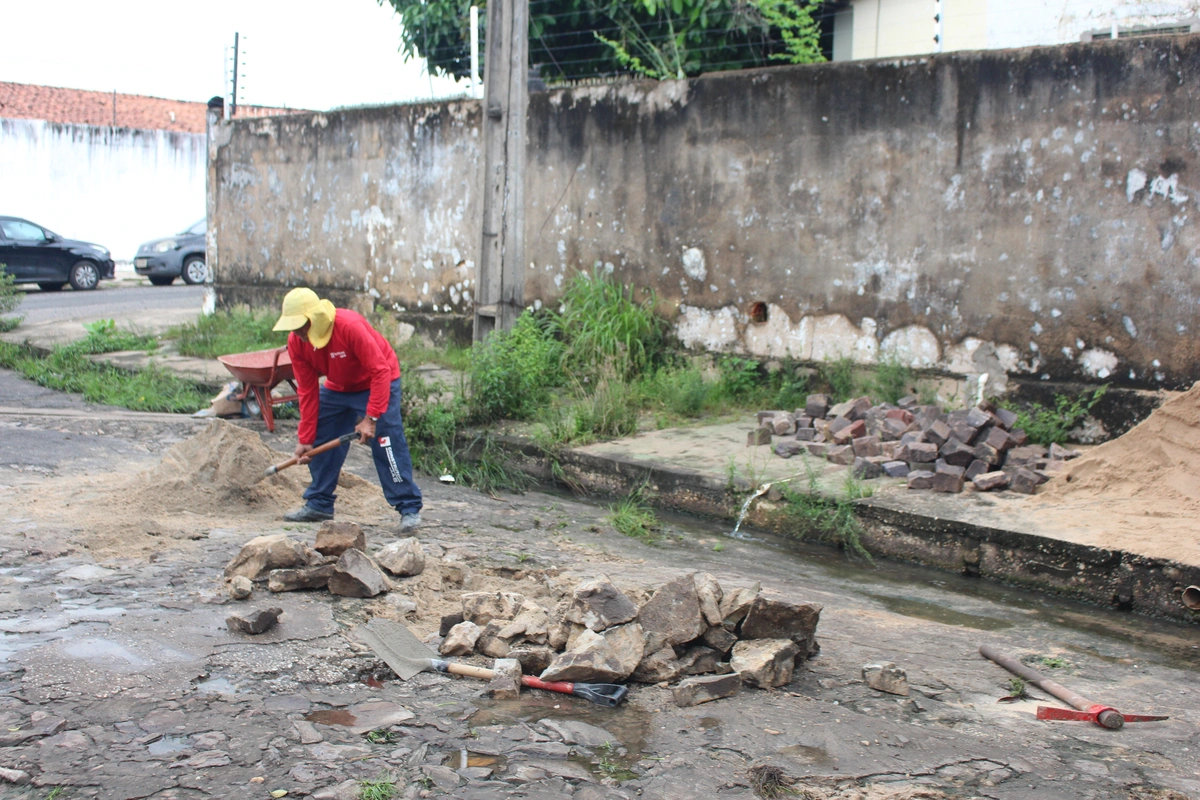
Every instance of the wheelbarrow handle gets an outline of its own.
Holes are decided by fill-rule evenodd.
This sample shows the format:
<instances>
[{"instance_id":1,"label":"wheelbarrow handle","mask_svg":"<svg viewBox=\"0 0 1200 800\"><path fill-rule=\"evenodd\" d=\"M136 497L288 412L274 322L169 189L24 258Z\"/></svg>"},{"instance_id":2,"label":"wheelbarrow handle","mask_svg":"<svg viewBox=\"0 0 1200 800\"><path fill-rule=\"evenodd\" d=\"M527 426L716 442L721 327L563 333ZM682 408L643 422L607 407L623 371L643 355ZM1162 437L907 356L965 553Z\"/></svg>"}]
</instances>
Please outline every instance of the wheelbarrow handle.
<instances>
[{"instance_id":1,"label":"wheelbarrow handle","mask_svg":"<svg viewBox=\"0 0 1200 800\"><path fill-rule=\"evenodd\" d=\"M348 443L360 437L357 432L351 432L316 447L303 455L310 458ZM268 467L264 473L264 477L270 476L299 463L299 457L294 456L286 461Z\"/></svg>"}]
</instances>

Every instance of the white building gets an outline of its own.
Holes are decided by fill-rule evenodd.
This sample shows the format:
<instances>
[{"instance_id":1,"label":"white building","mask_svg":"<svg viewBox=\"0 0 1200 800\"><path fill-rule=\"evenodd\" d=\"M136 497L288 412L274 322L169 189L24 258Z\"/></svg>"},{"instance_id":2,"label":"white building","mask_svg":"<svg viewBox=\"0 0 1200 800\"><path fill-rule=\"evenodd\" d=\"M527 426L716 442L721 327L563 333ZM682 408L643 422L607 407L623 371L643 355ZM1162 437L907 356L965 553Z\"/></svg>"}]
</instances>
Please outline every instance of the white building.
<instances>
[{"instance_id":1,"label":"white building","mask_svg":"<svg viewBox=\"0 0 1200 800\"><path fill-rule=\"evenodd\" d=\"M835 7L833 61L919 55L947 51L1013 48L1073 43L1120 37L1175 35L1200 31L1200 0L847 0Z\"/></svg>"}]
</instances>

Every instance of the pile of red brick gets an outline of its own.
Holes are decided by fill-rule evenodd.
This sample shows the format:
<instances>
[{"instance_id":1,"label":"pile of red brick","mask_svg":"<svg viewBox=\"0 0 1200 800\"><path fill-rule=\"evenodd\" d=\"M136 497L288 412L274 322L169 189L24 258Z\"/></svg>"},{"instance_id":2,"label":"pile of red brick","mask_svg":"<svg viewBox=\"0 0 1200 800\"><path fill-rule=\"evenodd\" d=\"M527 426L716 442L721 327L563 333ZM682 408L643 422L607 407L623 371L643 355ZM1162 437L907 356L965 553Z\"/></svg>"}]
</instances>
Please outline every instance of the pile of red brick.
<instances>
[{"instance_id":1,"label":"pile of red brick","mask_svg":"<svg viewBox=\"0 0 1200 800\"><path fill-rule=\"evenodd\" d=\"M977 491L1008 489L1029 494L1080 453L1055 445L1028 444L1024 430L1014 428L1018 415L986 400L975 408L945 412L935 405L920 405L917 397L903 397L895 404L873 405L867 396L830 406L827 395L809 395L803 410L758 412L759 427L748 435L749 445L774 445L774 453L786 459L804 452L851 468L856 477L868 479L886 476L907 479L909 488L959 493L969 481Z\"/></svg>"}]
</instances>

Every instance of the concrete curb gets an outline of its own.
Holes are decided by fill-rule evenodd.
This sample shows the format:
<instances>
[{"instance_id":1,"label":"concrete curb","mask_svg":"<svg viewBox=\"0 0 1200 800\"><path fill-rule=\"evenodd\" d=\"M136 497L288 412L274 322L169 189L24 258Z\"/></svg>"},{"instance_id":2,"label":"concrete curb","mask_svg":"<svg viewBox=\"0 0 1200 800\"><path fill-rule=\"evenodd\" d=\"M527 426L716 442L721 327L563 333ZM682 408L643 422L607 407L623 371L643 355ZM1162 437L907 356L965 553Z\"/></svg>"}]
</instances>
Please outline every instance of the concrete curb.
<instances>
[{"instance_id":1,"label":"concrete curb","mask_svg":"<svg viewBox=\"0 0 1200 800\"><path fill-rule=\"evenodd\" d=\"M976 576L1116 609L1200 624L1200 613L1190 611L1181 603L1181 593L1188 585L1200 585L1200 567L1182 563L955 520L933 517L889 506L886 500L866 498L854 502L865 530L861 542L875 556ZM499 435L490 439L509 454L511 466L543 482L564 484L573 491L616 498L641 489L647 502L659 508L734 521L751 487L739 478L731 484L704 472L664 464L565 449L557 453L557 471L548 453L521 436ZM790 535L780 507L763 499L752 505L745 524Z\"/></svg>"}]
</instances>

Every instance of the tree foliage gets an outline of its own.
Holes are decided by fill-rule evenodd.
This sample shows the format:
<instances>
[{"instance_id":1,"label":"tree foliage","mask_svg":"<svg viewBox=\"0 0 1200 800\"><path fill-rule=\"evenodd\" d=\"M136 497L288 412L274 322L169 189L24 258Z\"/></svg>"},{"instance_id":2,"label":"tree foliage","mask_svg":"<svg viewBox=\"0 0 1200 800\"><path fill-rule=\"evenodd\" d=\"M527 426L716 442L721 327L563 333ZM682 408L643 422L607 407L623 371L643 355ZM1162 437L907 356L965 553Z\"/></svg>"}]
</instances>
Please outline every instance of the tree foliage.
<instances>
[{"instance_id":1,"label":"tree foliage","mask_svg":"<svg viewBox=\"0 0 1200 800\"><path fill-rule=\"evenodd\" d=\"M809 63L822 61L819 24L813 16L824 0L530 0L530 61L547 80L573 79L631 73L657 79L685 78L707 72L756 67L782 63ZM469 9L473 0L379 0L394 7L401 19L402 52L407 56L425 58L434 73L465 78L469 72Z\"/></svg>"}]
</instances>

